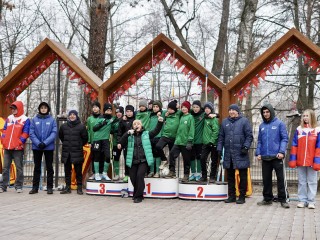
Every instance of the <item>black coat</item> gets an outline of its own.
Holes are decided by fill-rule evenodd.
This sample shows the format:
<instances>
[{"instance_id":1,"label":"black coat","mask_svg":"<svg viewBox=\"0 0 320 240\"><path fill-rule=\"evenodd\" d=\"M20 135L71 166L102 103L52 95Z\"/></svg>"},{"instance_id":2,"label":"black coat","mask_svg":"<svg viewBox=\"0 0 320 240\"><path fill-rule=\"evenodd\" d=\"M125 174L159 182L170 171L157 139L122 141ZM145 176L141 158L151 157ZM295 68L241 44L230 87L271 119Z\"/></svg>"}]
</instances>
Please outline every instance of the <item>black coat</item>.
<instances>
[{"instance_id":1,"label":"black coat","mask_svg":"<svg viewBox=\"0 0 320 240\"><path fill-rule=\"evenodd\" d=\"M73 122L68 121L61 126L59 130L59 137L62 143L62 150L61 161L65 164L70 154L70 159L72 163L82 163L84 160L83 151L83 147L88 141L88 134L86 128L80 121L81 120L76 120Z\"/></svg>"},{"instance_id":2,"label":"black coat","mask_svg":"<svg viewBox=\"0 0 320 240\"><path fill-rule=\"evenodd\" d=\"M252 128L248 119L244 117L240 116L237 118L227 118L223 120L221 126L219 134L217 150L221 152L224 147L224 157L223 164L224 168L230 168L230 164L232 160L234 170L235 169L244 169L250 167L250 161L248 153L244 154L240 150L245 147L245 148L249 149L253 140Z\"/></svg>"},{"instance_id":3,"label":"black coat","mask_svg":"<svg viewBox=\"0 0 320 240\"><path fill-rule=\"evenodd\" d=\"M126 120L121 119L119 123L117 138L117 140L119 143L121 138L126 132L127 134L128 130L132 129L132 125L134 120L135 120L135 116L131 117L125 117L128 119ZM124 145L123 147L125 147Z\"/></svg>"}]
</instances>

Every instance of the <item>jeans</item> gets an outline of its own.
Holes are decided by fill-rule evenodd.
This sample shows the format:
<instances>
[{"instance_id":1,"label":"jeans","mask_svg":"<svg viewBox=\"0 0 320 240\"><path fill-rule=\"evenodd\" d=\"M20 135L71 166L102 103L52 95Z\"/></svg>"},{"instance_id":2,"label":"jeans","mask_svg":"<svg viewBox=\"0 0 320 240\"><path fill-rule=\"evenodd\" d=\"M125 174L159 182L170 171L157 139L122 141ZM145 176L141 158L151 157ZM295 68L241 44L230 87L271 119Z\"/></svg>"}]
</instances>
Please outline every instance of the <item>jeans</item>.
<instances>
[{"instance_id":1,"label":"jeans","mask_svg":"<svg viewBox=\"0 0 320 240\"><path fill-rule=\"evenodd\" d=\"M314 171L312 167L297 167L298 171L298 198L300 202L311 203L315 203L315 198L317 191L317 171Z\"/></svg>"},{"instance_id":2,"label":"jeans","mask_svg":"<svg viewBox=\"0 0 320 240\"><path fill-rule=\"evenodd\" d=\"M53 166L53 150L33 150L34 159L35 167L34 165L33 184L33 189L39 189L39 185L41 173L41 169L42 159L43 153L45 157L46 168L47 170L47 189L52 189L53 187L53 177L54 173Z\"/></svg>"},{"instance_id":3,"label":"jeans","mask_svg":"<svg viewBox=\"0 0 320 240\"><path fill-rule=\"evenodd\" d=\"M9 182L9 175L11 164L13 158L16 167L17 173L15 184L15 189L22 189L23 187L24 176L23 173L23 157L24 151L22 150L9 150L5 149L4 152L4 157L3 176L3 181L4 182L0 183L0 187L4 190L6 190Z\"/></svg>"}]
</instances>

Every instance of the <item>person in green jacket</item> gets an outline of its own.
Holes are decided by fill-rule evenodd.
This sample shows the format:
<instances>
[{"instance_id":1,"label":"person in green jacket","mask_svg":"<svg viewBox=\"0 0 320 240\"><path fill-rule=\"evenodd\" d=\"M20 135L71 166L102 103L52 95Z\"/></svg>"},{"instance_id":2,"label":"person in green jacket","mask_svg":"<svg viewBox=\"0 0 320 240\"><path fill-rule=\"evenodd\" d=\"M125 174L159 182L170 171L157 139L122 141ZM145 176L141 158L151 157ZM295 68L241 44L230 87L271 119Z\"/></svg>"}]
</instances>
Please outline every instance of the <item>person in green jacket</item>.
<instances>
[{"instance_id":1,"label":"person in green jacket","mask_svg":"<svg viewBox=\"0 0 320 240\"><path fill-rule=\"evenodd\" d=\"M192 152L192 148L194 139L195 129L194 119L190 112L191 105L189 101L184 101L181 105L181 110L183 114L180 119L179 127L177 131L177 134L174 145L170 152L170 163L169 167L170 171L167 177L176 177L175 170L175 160L181 152L183 158L184 166L184 177L182 178L182 182L189 182L190 166L190 161Z\"/></svg>"},{"instance_id":2,"label":"person in green jacket","mask_svg":"<svg viewBox=\"0 0 320 240\"><path fill-rule=\"evenodd\" d=\"M199 100L195 100L192 104L192 108L191 115L193 116L195 124L195 132L193 145L192 149L191 168L191 174L189 178L189 181L199 181L201 173L201 166L200 162L202 149L202 139L204 123L204 112L202 108L201 103Z\"/></svg>"},{"instance_id":3,"label":"person in green jacket","mask_svg":"<svg viewBox=\"0 0 320 240\"><path fill-rule=\"evenodd\" d=\"M210 116L208 115L214 114L214 106L211 102L207 102L204 106L205 114L204 127L202 141L203 139L203 144L201 156L201 164L202 176L199 181L207 181L207 161L209 153L211 153L211 163L210 182L214 182L217 174L218 156L217 148L217 144L219 132L219 124L217 118L210 118Z\"/></svg>"},{"instance_id":4,"label":"person in green jacket","mask_svg":"<svg viewBox=\"0 0 320 240\"><path fill-rule=\"evenodd\" d=\"M148 175L148 177L153 177L158 178L160 177L159 172L159 167L161 162L159 153L157 150L156 145L159 141L161 136L161 130L151 141L153 155L154 159L153 164L150 165L150 171ZM149 126L145 128L145 129L150 131L156 127L158 121L158 117L160 116L164 118L166 112L162 110L162 104L160 101L156 100L157 101L153 101L153 110L150 114L150 119Z\"/></svg>"},{"instance_id":5,"label":"person in green jacket","mask_svg":"<svg viewBox=\"0 0 320 240\"><path fill-rule=\"evenodd\" d=\"M94 160L96 157L96 151L93 151L93 147L92 143L94 132L93 133L93 128L98 122L99 118L101 115L100 110L101 112L101 106L99 102L98 101L94 101L92 104L92 115L88 117L87 122L86 120L86 125L88 133L88 143L90 147L91 151L91 164L92 174L89 178L89 180L93 180L95 179ZM103 168L103 164L101 164L99 168L100 168L101 172Z\"/></svg>"},{"instance_id":6,"label":"person in green jacket","mask_svg":"<svg viewBox=\"0 0 320 240\"><path fill-rule=\"evenodd\" d=\"M136 120L141 120L142 124L145 129L148 129L150 120L150 116L151 112L149 111L148 110L148 102L146 100L142 100L140 101L139 102L139 110L136 112L135 117Z\"/></svg>"},{"instance_id":7,"label":"person in green jacket","mask_svg":"<svg viewBox=\"0 0 320 240\"><path fill-rule=\"evenodd\" d=\"M181 111L177 109L177 102L178 101L174 100L168 103L166 115L165 116L164 126L162 131L162 135L160 139L156 145L156 149L158 152L161 160L161 164L158 169L163 169L167 164L167 158L163 150L166 145L168 145L169 149L170 152L174 144L177 132L179 125L181 115Z\"/></svg>"},{"instance_id":8,"label":"person in green jacket","mask_svg":"<svg viewBox=\"0 0 320 240\"><path fill-rule=\"evenodd\" d=\"M99 119L97 124L93 128L94 134L92 143L93 145L93 151L95 151L97 156L94 160L95 176L95 181L100 181L103 179L107 181L111 180L107 175L110 163L110 138L111 126L114 119L112 116L112 105L109 103L105 103L103 108L104 114ZM99 164L100 162L104 163L103 172L99 172Z\"/></svg>"},{"instance_id":9,"label":"person in green jacket","mask_svg":"<svg viewBox=\"0 0 320 240\"><path fill-rule=\"evenodd\" d=\"M121 106L120 106L116 108L116 117L112 123L111 129L112 139L112 148L113 164L115 175L113 178L114 181L118 181L120 179L119 170L121 151L121 150L118 149L117 144L118 144L117 137L118 129L120 121L122 118L124 114L124 108Z\"/></svg>"},{"instance_id":10,"label":"person in green jacket","mask_svg":"<svg viewBox=\"0 0 320 240\"><path fill-rule=\"evenodd\" d=\"M143 194L145 187L144 177L148 167L153 163L153 157L151 145L150 139L151 141L161 130L163 123L163 118L159 116L158 121L156 128L149 132L143 128L141 120L134 120L133 125L132 124L133 129L128 130L121 138L117 147L121 150L122 146L127 146L126 164L129 168L130 179L134 188L133 197L134 203L138 203L142 202L143 198Z\"/></svg>"}]
</instances>

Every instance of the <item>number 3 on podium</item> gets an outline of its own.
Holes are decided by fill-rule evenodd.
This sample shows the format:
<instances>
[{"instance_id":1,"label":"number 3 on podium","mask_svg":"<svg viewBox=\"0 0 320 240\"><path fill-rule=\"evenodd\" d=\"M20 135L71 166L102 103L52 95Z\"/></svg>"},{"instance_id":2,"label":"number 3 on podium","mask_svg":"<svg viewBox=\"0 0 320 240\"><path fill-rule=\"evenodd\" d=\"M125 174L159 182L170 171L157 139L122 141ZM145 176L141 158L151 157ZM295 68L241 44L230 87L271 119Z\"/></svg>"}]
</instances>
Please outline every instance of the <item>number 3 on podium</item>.
<instances>
[{"instance_id":1,"label":"number 3 on podium","mask_svg":"<svg viewBox=\"0 0 320 240\"><path fill-rule=\"evenodd\" d=\"M106 193L105 184L100 184L99 187L100 185L99 193L102 194Z\"/></svg>"}]
</instances>

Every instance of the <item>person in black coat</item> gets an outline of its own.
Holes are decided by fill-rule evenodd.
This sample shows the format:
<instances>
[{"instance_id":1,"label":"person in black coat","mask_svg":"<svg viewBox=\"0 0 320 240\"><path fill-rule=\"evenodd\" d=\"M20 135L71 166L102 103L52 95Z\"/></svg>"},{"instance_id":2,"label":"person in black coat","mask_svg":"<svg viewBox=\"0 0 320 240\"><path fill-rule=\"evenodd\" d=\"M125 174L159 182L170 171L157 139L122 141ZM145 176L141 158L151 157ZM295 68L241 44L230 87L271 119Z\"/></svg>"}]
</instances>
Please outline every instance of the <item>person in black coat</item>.
<instances>
[{"instance_id":1,"label":"person in black coat","mask_svg":"<svg viewBox=\"0 0 320 240\"><path fill-rule=\"evenodd\" d=\"M124 134L128 132L128 130L132 129L132 126L133 122L135 119L134 111L134 107L131 105L127 105L125 109L125 115L122 120L120 120L118 129L117 140L119 144L121 138ZM123 182L128 182L129 170L129 169L125 164L125 176L123 180ZM127 152L126 146L122 146L124 157L126 160Z\"/></svg>"},{"instance_id":2,"label":"person in black coat","mask_svg":"<svg viewBox=\"0 0 320 240\"><path fill-rule=\"evenodd\" d=\"M233 104L229 106L229 117L223 120L221 126L219 134L217 150L220 157L224 147L224 154L223 165L226 170L227 168L228 176L228 199L224 201L227 203L237 202L237 204L241 204L245 203L245 198L247 187L247 173L250 166L250 161L248 151L250 147L253 140L252 128L248 119L242 116L239 108L237 104ZM239 169L240 182L239 187L240 195L238 200L236 202L235 177L235 169Z\"/></svg>"},{"instance_id":3,"label":"person in black coat","mask_svg":"<svg viewBox=\"0 0 320 240\"><path fill-rule=\"evenodd\" d=\"M82 167L84 160L83 150L83 146L88 142L88 134L85 126L81 122L79 118L77 110L71 110L68 115L67 123L65 123L60 127L59 132L59 137L62 143L62 149L61 160L64 164L65 170L65 176L66 188L59 193L64 194L71 193L71 177L72 165L73 163L76 174L77 188L77 192L79 195L83 195L82 188Z\"/></svg>"}]
</instances>

